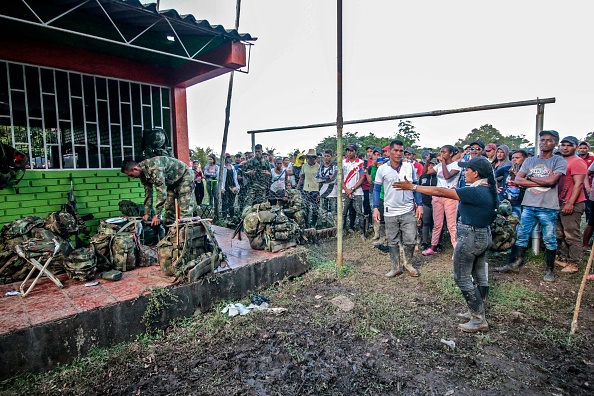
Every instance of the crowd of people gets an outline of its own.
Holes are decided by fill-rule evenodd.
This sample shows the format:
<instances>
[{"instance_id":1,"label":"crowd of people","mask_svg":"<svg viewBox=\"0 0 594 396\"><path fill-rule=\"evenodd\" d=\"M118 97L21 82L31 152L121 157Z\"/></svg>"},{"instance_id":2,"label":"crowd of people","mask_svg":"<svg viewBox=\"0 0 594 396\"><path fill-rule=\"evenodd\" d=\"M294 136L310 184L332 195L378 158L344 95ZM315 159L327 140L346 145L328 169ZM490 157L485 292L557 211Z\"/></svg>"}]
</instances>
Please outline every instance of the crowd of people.
<instances>
[{"instance_id":1,"label":"crowd of people","mask_svg":"<svg viewBox=\"0 0 594 396\"><path fill-rule=\"evenodd\" d=\"M453 257L455 280L466 300L469 311L458 316L469 321L459 326L464 331L483 331L489 328L483 311L489 288L485 255L491 243L490 225L495 218L499 203L507 199L514 215L519 218L516 241L509 253L509 263L494 271L516 273L521 270L534 228L540 222L545 250L544 282L553 282L555 264L563 267L562 273L575 273L579 271L583 252L589 250L594 227L592 176L594 172L594 156L590 154L590 144L568 135L561 140L556 130L541 131L537 156L534 149L511 150L507 145L474 141L462 147L445 145L437 152L425 148L418 157L416 151L397 140L382 148L371 145L361 149L354 143L347 144L344 154L339 156L330 150L302 152L298 150L291 156L276 157L273 151L264 152L261 145L255 145L255 151L226 156L222 180L218 180L220 168L213 155L202 169L194 162L197 201L200 205L207 190L210 205L215 205L216 187L221 190L223 216L232 217L245 207L268 200L273 204L284 205L290 188L299 190L306 205L306 227L330 227L336 225L338 196L343 200L343 221L345 234L359 233L361 239L366 240L373 233L370 242L390 253L391 267L385 276L391 278L407 272L410 276L419 276L419 272L411 263L417 245L423 257L442 253L444 240L448 237L454 250ZM337 156L341 160L343 179L338 181ZM581 216L585 214L587 226L583 234L580 229Z\"/></svg>"}]
</instances>

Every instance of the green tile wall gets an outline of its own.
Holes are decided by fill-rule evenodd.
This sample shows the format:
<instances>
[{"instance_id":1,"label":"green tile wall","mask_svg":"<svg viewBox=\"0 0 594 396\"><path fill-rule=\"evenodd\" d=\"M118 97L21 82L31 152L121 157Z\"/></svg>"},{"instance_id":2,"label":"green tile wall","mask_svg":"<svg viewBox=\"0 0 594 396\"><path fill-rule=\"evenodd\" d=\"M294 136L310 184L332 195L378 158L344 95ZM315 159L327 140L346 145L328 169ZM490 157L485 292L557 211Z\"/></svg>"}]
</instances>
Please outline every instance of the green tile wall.
<instances>
[{"instance_id":1,"label":"green tile wall","mask_svg":"<svg viewBox=\"0 0 594 396\"><path fill-rule=\"evenodd\" d=\"M122 199L128 199L138 203L144 203L144 190L139 180L130 178L117 170L65 170L63 171L27 171L23 179L16 188L6 188L0 191L0 227L16 219L30 215L34 215L44 218L50 213L61 209L61 205L67 203L67 194L70 190L70 175L72 175L76 202L79 213L84 215L90 213L96 218L86 223L94 233L100 219L122 216L118 204Z\"/></svg>"}]
</instances>

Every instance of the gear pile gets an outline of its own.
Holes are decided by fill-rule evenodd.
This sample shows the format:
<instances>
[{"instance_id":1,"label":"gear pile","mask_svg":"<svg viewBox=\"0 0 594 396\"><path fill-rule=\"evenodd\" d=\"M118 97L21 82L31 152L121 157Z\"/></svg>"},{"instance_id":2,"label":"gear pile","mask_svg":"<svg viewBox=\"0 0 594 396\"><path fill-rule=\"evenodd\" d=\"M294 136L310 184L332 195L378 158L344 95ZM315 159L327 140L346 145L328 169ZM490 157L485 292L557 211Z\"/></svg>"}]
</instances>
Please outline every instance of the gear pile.
<instances>
[{"instance_id":1,"label":"gear pile","mask_svg":"<svg viewBox=\"0 0 594 396\"><path fill-rule=\"evenodd\" d=\"M65 212L54 212L49 214L45 220L36 216L28 216L14 221L4 226L0 232L0 284L22 281L30 270L25 261L16 254L15 247L20 245L28 258L34 258L40 261L44 261L53 254L56 243L59 244L59 251L50 264L49 270L55 274L67 272L70 277L76 279L92 277L95 272L95 261L91 254L85 249L74 250L69 241L69 237L78 231L78 223L75 217Z\"/></svg>"},{"instance_id":2,"label":"gear pile","mask_svg":"<svg viewBox=\"0 0 594 396\"><path fill-rule=\"evenodd\" d=\"M500 202L497 215L491 226L492 241L491 250L499 252L504 252L511 248L515 244L516 238L516 228L520 221L518 217L512 214L512 208L511 204L507 199Z\"/></svg>"},{"instance_id":3,"label":"gear pile","mask_svg":"<svg viewBox=\"0 0 594 396\"><path fill-rule=\"evenodd\" d=\"M244 230L250 242L251 249L260 250L268 250L272 252L276 252L296 246L298 242L304 240L303 232L295 218L303 219L303 224L305 224L304 219L299 213L305 213L299 210L295 210L295 205L288 209L283 210L278 206L271 206L269 202L265 202L261 204L256 204L251 207L246 207L243 212ZM293 218L290 218L286 211L289 210ZM292 202L300 202L296 200Z\"/></svg>"}]
</instances>

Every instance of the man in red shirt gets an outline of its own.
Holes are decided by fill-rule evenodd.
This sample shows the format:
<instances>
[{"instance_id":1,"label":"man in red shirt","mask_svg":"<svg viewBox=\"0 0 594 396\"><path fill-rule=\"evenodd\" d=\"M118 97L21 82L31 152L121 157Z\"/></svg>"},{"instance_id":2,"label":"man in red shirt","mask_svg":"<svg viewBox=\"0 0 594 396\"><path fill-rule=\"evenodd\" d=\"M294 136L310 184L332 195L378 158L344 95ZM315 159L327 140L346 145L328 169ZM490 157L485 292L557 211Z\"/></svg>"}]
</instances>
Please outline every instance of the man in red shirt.
<instances>
[{"instance_id":1,"label":"man in red shirt","mask_svg":"<svg viewBox=\"0 0 594 396\"><path fill-rule=\"evenodd\" d=\"M584 194L583 184L587 173L587 169L586 162L579 157L575 155L578 145L578 139L572 136L567 136L561 140L559 148L563 157L567 162L567 169L566 174L561 177L558 187L558 193L560 209L557 225L557 237L559 241L557 253L558 259L556 263L565 268L560 272L570 273L574 273L578 271L578 265L581 261L582 253L582 236L580 230L580 225L581 217L585 210L585 204L586 198Z\"/></svg>"},{"instance_id":2,"label":"man in red shirt","mask_svg":"<svg viewBox=\"0 0 594 396\"><path fill-rule=\"evenodd\" d=\"M588 141L583 141L579 143L577 150L577 155L585 161L588 169L594 162L594 155L590 155L590 145ZM591 220L591 206L592 201L589 200L590 190L592 185L593 177L590 175L585 178L584 187L584 191L586 198L586 221L594 223L594 219ZM589 237L587 242L586 240L583 245L589 245ZM586 235L586 233L583 234ZM590 235L591 238L591 232Z\"/></svg>"}]
</instances>

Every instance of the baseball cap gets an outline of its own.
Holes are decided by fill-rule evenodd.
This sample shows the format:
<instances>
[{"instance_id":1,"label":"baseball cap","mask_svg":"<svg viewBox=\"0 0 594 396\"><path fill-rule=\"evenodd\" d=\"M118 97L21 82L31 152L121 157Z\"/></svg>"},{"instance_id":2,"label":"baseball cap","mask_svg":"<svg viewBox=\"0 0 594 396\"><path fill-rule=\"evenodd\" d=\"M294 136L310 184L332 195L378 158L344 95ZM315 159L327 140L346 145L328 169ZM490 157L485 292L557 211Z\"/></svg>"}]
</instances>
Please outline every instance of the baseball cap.
<instances>
[{"instance_id":1,"label":"baseball cap","mask_svg":"<svg viewBox=\"0 0 594 396\"><path fill-rule=\"evenodd\" d=\"M471 146L469 145L464 145L463 148L465 150Z\"/></svg>"},{"instance_id":2,"label":"baseball cap","mask_svg":"<svg viewBox=\"0 0 594 396\"><path fill-rule=\"evenodd\" d=\"M581 145L586 145L589 149L590 147L590 143L587 141L582 141L580 142L579 142L578 146Z\"/></svg>"},{"instance_id":3,"label":"baseball cap","mask_svg":"<svg viewBox=\"0 0 594 396\"><path fill-rule=\"evenodd\" d=\"M410 148L407 148L403 151L406 153L413 154L413 155L415 154L415 150L414 149L409 147Z\"/></svg>"},{"instance_id":4,"label":"baseball cap","mask_svg":"<svg viewBox=\"0 0 594 396\"><path fill-rule=\"evenodd\" d=\"M485 157L479 156L475 157L469 161L462 161L458 162L459 167L464 168L470 168L478 172L479 176L482 178L486 178L489 174L493 172L493 169L491 164Z\"/></svg>"},{"instance_id":5,"label":"baseball cap","mask_svg":"<svg viewBox=\"0 0 594 396\"><path fill-rule=\"evenodd\" d=\"M357 151L357 146L353 143L351 143L346 146L345 150Z\"/></svg>"},{"instance_id":6,"label":"baseball cap","mask_svg":"<svg viewBox=\"0 0 594 396\"><path fill-rule=\"evenodd\" d=\"M539 133L539 136L544 136L542 135L548 134L552 136L558 140L559 140L559 134L557 131L553 130L544 130Z\"/></svg>"},{"instance_id":7,"label":"baseball cap","mask_svg":"<svg viewBox=\"0 0 594 396\"><path fill-rule=\"evenodd\" d=\"M571 143L572 145L577 147L579 142L577 138L573 136L566 136L568 137L564 137L560 142L561 143L568 142L566 143Z\"/></svg>"},{"instance_id":8,"label":"baseball cap","mask_svg":"<svg viewBox=\"0 0 594 396\"><path fill-rule=\"evenodd\" d=\"M373 149L376 147L372 145L368 145L366 148L366 150L369 149Z\"/></svg>"},{"instance_id":9,"label":"baseball cap","mask_svg":"<svg viewBox=\"0 0 594 396\"><path fill-rule=\"evenodd\" d=\"M384 151L390 151L390 146L388 145L386 146L381 150Z\"/></svg>"},{"instance_id":10,"label":"baseball cap","mask_svg":"<svg viewBox=\"0 0 594 396\"><path fill-rule=\"evenodd\" d=\"M468 145L470 146L475 145L475 144L480 146L483 149L485 149L485 143L480 140L476 140L472 142Z\"/></svg>"},{"instance_id":11,"label":"baseball cap","mask_svg":"<svg viewBox=\"0 0 594 396\"><path fill-rule=\"evenodd\" d=\"M491 143L487 144L484 148L486 150L495 150L497 149L497 145L493 143Z\"/></svg>"},{"instance_id":12,"label":"baseball cap","mask_svg":"<svg viewBox=\"0 0 594 396\"><path fill-rule=\"evenodd\" d=\"M377 152L381 154L382 153L382 149L379 147L375 146L373 149L373 152Z\"/></svg>"}]
</instances>

